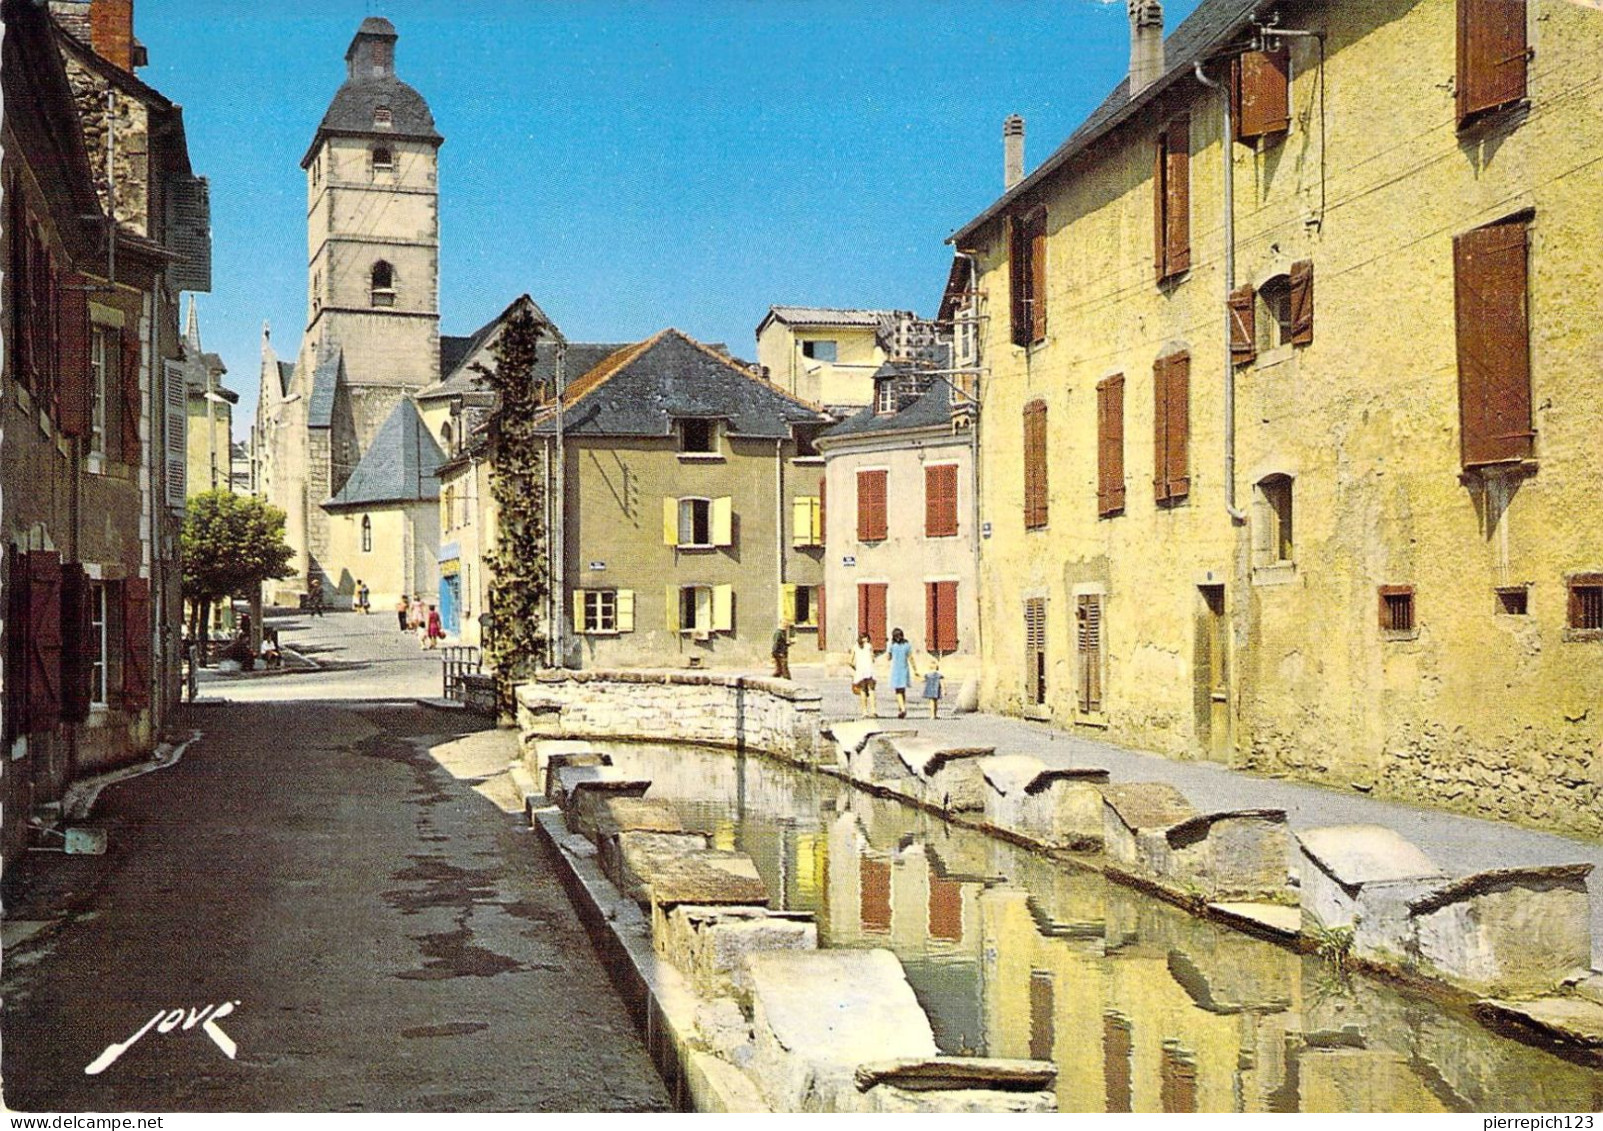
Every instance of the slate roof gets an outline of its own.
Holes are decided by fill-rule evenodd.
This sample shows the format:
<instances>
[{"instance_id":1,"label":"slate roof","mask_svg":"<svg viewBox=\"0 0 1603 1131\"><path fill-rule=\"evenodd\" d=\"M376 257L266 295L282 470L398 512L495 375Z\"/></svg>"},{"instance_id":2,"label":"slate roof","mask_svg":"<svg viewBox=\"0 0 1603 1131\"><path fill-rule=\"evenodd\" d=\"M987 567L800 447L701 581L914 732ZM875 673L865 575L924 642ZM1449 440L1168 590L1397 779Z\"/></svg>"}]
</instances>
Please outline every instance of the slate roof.
<instances>
[{"instance_id":1,"label":"slate roof","mask_svg":"<svg viewBox=\"0 0 1603 1131\"><path fill-rule=\"evenodd\" d=\"M458 336L440 335L440 360L439 375L442 380L451 375L460 364L474 349L473 343L476 336Z\"/></svg>"},{"instance_id":2,"label":"slate roof","mask_svg":"<svg viewBox=\"0 0 1603 1131\"><path fill-rule=\"evenodd\" d=\"M400 400L377 433L367 451L341 490L322 505L326 508L366 506L388 503L439 499L438 469L446 458L425 426L411 400Z\"/></svg>"},{"instance_id":3,"label":"slate roof","mask_svg":"<svg viewBox=\"0 0 1603 1131\"><path fill-rule=\"evenodd\" d=\"M1229 41L1252 14L1270 6L1275 0L1205 0L1165 39L1165 67L1163 76L1130 99L1128 74L1053 154L1009 191L946 240L959 246L1014 202L1031 193L1054 172L1120 124L1132 118L1172 86L1188 79L1194 84L1193 63L1207 60L1214 50ZM1224 76L1215 72L1208 77L1219 82ZM1217 92L1209 91L1210 97L1218 97Z\"/></svg>"},{"instance_id":4,"label":"slate roof","mask_svg":"<svg viewBox=\"0 0 1603 1131\"><path fill-rule=\"evenodd\" d=\"M711 418L725 420L730 436L775 439L790 437L792 424L818 423L826 419L819 408L791 396L720 353L672 328L643 341L617 351L569 384L569 401L563 416L563 430L568 435L661 437L672 434L674 418ZM554 432L556 420L551 412L537 426L540 432Z\"/></svg>"},{"instance_id":5,"label":"slate roof","mask_svg":"<svg viewBox=\"0 0 1603 1131\"><path fill-rule=\"evenodd\" d=\"M287 396L292 384L295 366L294 362L276 361L280 386L280 392L282 396Z\"/></svg>"},{"instance_id":6,"label":"slate roof","mask_svg":"<svg viewBox=\"0 0 1603 1131\"><path fill-rule=\"evenodd\" d=\"M313 374L312 387L308 410L308 427L317 428L331 427L336 390L343 365L343 351L337 347L319 360Z\"/></svg>"},{"instance_id":7,"label":"slate roof","mask_svg":"<svg viewBox=\"0 0 1603 1131\"><path fill-rule=\"evenodd\" d=\"M948 425L952 417L952 387L946 379L936 376L927 391L905 408L891 415L879 415L871 405L821 434L815 442L827 443L836 439ZM887 365L874 375L879 379L889 368L892 374L900 372Z\"/></svg>"},{"instance_id":8,"label":"slate roof","mask_svg":"<svg viewBox=\"0 0 1603 1131\"><path fill-rule=\"evenodd\" d=\"M443 143L427 103L419 92L396 77L391 67L383 74L359 73L347 78L337 91L301 163L306 168L324 136L332 135L382 137ZM397 36L390 22L379 17L368 17L360 27L347 54L348 61L362 39L372 37L394 40ZM391 127L380 130L374 126L374 111L381 106L389 107L392 117Z\"/></svg>"}]
</instances>

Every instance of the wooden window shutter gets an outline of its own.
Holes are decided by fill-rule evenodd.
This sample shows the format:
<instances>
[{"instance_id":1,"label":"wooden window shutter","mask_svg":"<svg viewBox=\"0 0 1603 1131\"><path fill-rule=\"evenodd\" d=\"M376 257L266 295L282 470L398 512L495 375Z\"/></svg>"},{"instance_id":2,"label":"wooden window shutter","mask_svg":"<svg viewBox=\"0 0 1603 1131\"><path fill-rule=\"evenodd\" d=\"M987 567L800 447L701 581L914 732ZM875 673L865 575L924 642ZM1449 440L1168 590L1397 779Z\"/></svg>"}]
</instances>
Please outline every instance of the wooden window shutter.
<instances>
[{"instance_id":1,"label":"wooden window shutter","mask_svg":"<svg viewBox=\"0 0 1603 1131\"><path fill-rule=\"evenodd\" d=\"M1256 295L1253 287L1248 284L1237 288L1229 293L1228 304L1230 319L1230 347L1232 363L1240 365L1253 361L1256 355L1256 338L1255 317Z\"/></svg>"},{"instance_id":2,"label":"wooden window shutter","mask_svg":"<svg viewBox=\"0 0 1603 1131\"><path fill-rule=\"evenodd\" d=\"M816 589L816 611L817 637L817 649L822 652L827 650L827 597L825 584L820 583Z\"/></svg>"},{"instance_id":3,"label":"wooden window shutter","mask_svg":"<svg viewBox=\"0 0 1603 1131\"><path fill-rule=\"evenodd\" d=\"M618 633L633 632L635 627L634 623L635 597L634 590L620 590L616 591L616 624Z\"/></svg>"},{"instance_id":4,"label":"wooden window shutter","mask_svg":"<svg viewBox=\"0 0 1603 1131\"><path fill-rule=\"evenodd\" d=\"M942 581L934 583L936 608L935 629L936 649L943 653L956 652L958 647L957 601L958 581Z\"/></svg>"},{"instance_id":5,"label":"wooden window shutter","mask_svg":"<svg viewBox=\"0 0 1603 1131\"><path fill-rule=\"evenodd\" d=\"M1008 249L1009 262L1010 318L1011 341L1016 345L1030 345L1029 308L1027 292L1029 276L1026 263L1028 243L1025 238L1022 223L1011 216L1005 218L1005 237Z\"/></svg>"},{"instance_id":6,"label":"wooden window shutter","mask_svg":"<svg viewBox=\"0 0 1603 1131\"><path fill-rule=\"evenodd\" d=\"M1465 124L1484 112L1522 100L1527 92L1528 49L1526 0L1457 0L1457 72L1456 93L1457 113L1460 124Z\"/></svg>"},{"instance_id":7,"label":"wooden window shutter","mask_svg":"<svg viewBox=\"0 0 1603 1131\"><path fill-rule=\"evenodd\" d=\"M1046 260L1047 216L1044 208L1033 214L1029 224L1029 289L1030 343L1039 343L1045 339L1047 330L1047 289Z\"/></svg>"},{"instance_id":8,"label":"wooden window shutter","mask_svg":"<svg viewBox=\"0 0 1603 1131\"><path fill-rule=\"evenodd\" d=\"M123 585L123 650L122 707L135 713L149 707L152 651L152 628L150 610L150 584L147 578L130 578Z\"/></svg>"},{"instance_id":9,"label":"wooden window shutter","mask_svg":"<svg viewBox=\"0 0 1603 1131\"><path fill-rule=\"evenodd\" d=\"M79 563L68 563L62 567L61 601L62 671L62 720L71 723L83 722L88 718L92 699L92 672L95 638L90 584L84 568Z\"/></svg>"},{"instance_id":10,"label":"wooden window shutter","mask_svg":"<svg viewBox=\"0 0 1603 1131\"><path fill-rule=\"evenodd\" d=\"M858 495L858 541L880 541L886 538L887 530L886 493L887 472L882 470L858 471L857 477Z\"/></svg>"},{"instance_id":11,"label":"wooden window shutter","mask_svg":"<svg viewBox=\"0 0 1603 1131\"><path fill-rule=\"evenodd\" d=\"M70 272L61 291L61 344L60 365L62 392L62 407L59 423L62 430L67 436L80 437L88 435L92 426L91 332L88 312L87 283L83 276Z\"/></svg>"},{"instance_id":12,"label":"wooden window shutter","mask_svg":"<svg viewBox=\"0 0 1603 1131\"><path fill-rule=\"evenodd\" d=\"M1121 513L1125 506L1123 410L1124 379L1121 374L1101 381L1097 386L1098 398L1098 512L1101 517Z\"/></svg>"},{"instance_id":13,"label":"wooden window shutter","mask_svg":"<svg viewBox=\"0 0 1603 1131\"><path fill-rule=\"evenodd\" d=\"M1078 695L1079 709L1084 713L1100 712L1102 705L1102 672L1103 638L1102 596L1094 594L1078 596L1076 611L1076 647L1078 663Z\"/></svg>"},{"instance_id":14,"label":"wooden window shutter","mask_svg":"<svg viewBox=\"0 0 1603 1131\"><path fill-rule=\"evenodd\" d=\"M1257 51L1244 53L1233 63L1231 91L1235 138L1240 142L1287 131L1290 122L1289 83L1289 49L1283 45L1273 51Z\"/></svg>"},{"instance_id":15,"label":"wooden window shutter","mask_svg":"<svg viewBox=\"0 0 1603 1131\"><path fill-rule=\"evenodd\" d=\"M892 914L891 865L887 862L863 856L859 858L859 905L861 927L865 932L886 933L891 929Z\"/></svg>"},{"instance_id":16,"label":"wooden window shutter","mask_svg":"<svg viewBox=\"0 0 1603 1131\"><path fill-rule=\"evenodd\" d=\"M1161 215L1162 227L1159 278L1165 279L1190 269L1189 170L1190 126L1188 117L1182 116L1170 122L1163 135L1162 153L1163 169Z\"/></svg>"},{"instance_id":17,"label":"wooden window shutter","mask_svg":"<svg viewBox=\"0 0 1603 1131\"><path fill-rule=\"evenodd\" d=\"M1166 469L1167 435L1166 419L1168 406L1167 390L1170 358L1159 358L1154 362L1153 422L1154 432L1153 481L1156 501L1161 502L1168 498Z\"/></svg>"},{"instance_id":18,"label":"wooden window shutter","mask_svg":"<svg viewBox=\"0 0 1603 1131\"><path fill-rule=\"evenodd\" d=\"M1154 170L1152 178L1154 210L1154 265L1156 278L1160 282L1168 276L1167 261L1167 241L1166 204L1167 194L1166 131L1160 131L1155 146Z\"/></svg>"},{"instance_id":19,"label":"wooden window shutter","mask_svg":"<svg viewBox=\"0 0 1603 1131\"><path fill-rule=\"evenodd\" d=\"M925 467L926 515L926 536L931 537L955 536L958 532L957 499L957 467L953 465L934 465Z\"/></svg>"},{"instance_id":20,"label":"wooden window shutter","mask_svg":"<svg viewBox=\"0 0 1603 1131\"><path fill-rule=\"evenodd\" d=\"M1026 529L1038 529L1048 525L1048 493L1046 431L1047 405L1041 401L1034 401L1024 408L1024 516Z\"/></svg>"},{"instance_id":21,"label":"wooden window shutter","mask_svg":"<svg viewBox=\"0 0 1603 1131\"><path fill-rule=\"evenodd\" d=\"M883 651L886 645L886 599L888 587L885 583L861 583L858 587L858 635L868 635L875 651Z\"/></svg>"},{"instance_id":22,"label":"wooden window shutter","mask_svg":"<svg viewBox=\"0 0 1603 1131\"><path fill-rule=\"evenodd\" d=\"M187 493L187 382L182 368L171 362L163 362L164 428L163 434L165 475L164 480L165 500L169 509L179 511L184 510Z\"/></svg>"},{"instance_id":23,"label":"wooden window shutter","mask_svg":"<svg viewBox=\"0 0 1603 1131\"><path fill-rule=\"evenodd\" d=\"M122 462L137 466L142 459L140 427L143 414L140 385L141 348L137 334L125 333L122 337L121 382L121 424Z\"/></svg>"},{"instance_id":24,"label":"wooden window shutter","mask_svg":"<svg viewBox=\"0 0 1603 1131\"><path fill-rule=\"evenodd\" d=\"M62 568L59 556L55 551L31 551L26 554L27 584L26 588L27 616L25 632L26 712L25 732L35 733L53 728L60 718L63 704L62 687L62 661L63 643L60 620L62 611Z\"/></svg>"},{"instance_id":25,"label":"wooden window shutter","mask_svg":"<svg viewBox=\"0 0 1603 1131\"><path fill-rule=\"evenodd\" d=\"M1527 289L1527 230L1523 221L1495 224L1454 238L1455 293L1462 459L1463 467L1526 459L1533 454Z\"/></svg>"},{"instance_id":26,"label":"wooden window shutter","mask_svg":"<svg viewBox=\"0 0 1603 1131\"><path fill-rule=\"evenodd\" d=\"M821 477L819 481L818 500L818 544L825 545L827 533L826 519L827 515L826 508L826 479Z\"/></svg>"},{"instance_id":27,"label":"wooden window shutter","mask_svg":"<svg viewBox=\"0 0 1603 1131\"><path fill-rule=\"evenodd\" d=\"M1189 492L1189 354L1182 353L1171 357L1168 372L1165 415L1167 434L1165 473L1167 481L1167 498L1174 499L1185 497Z\"/></svg>"},{"instance_id":28,"label":"wooden window shutter","mask_svg":"<svg viewBox=\"0 0 1603 1131\"><path fill-rule=\"evenodd\" d=\"M961 942L963 938L962 887L959 881L938 875L933 859L928 862L928 895L927 906L928 934L931 939L953 942Z\"/></svg>"},{"instance_id":29,"label":"wooden window shutter","mask_svg":"<svg viewBox=\"0 0 1603 1131\"><path fill-rule=\"evenodd\" d=\"M926 613L925 646L927 650L933 653L938 651L938 632L937 623L939 614L937 584L933 582L925 582L926 598Z\"/></svg>"},{"instance_id":30,"label":"wooden window shutter","mask_svg":"<svg viewBox=\"0 0 1603 1131\"><path fill-rule=\"evenodd\" d=\"M1314 321L1314 285L1313 264L1309 259L1292 263L1288 278L1291 316L1291 342L1295 345L1308 345L1313 341Z\"/></svg>"}]
</instances>

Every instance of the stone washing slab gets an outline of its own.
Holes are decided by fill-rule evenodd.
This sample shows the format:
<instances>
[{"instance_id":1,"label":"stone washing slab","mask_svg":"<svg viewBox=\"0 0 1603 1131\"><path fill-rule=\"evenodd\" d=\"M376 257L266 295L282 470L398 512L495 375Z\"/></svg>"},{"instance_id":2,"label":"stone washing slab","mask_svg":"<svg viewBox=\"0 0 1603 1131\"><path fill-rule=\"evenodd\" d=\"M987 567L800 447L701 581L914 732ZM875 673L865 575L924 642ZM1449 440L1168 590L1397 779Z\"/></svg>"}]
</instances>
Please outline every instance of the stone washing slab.
<instances>
[{"instance_id":1,"label":"stone washing slab","mask_svg":"<svg viewBox=\"0 0 1603 1131\"><path fill-rule=\"evenodd\" d=\"M1304 830L1296 834L1302 853L1334 881L1354 895L1366 883L1438 878L1442 875L1440 868L1422 851L1389 827L1376 825L1343 825Z\"/></svg>"},{"instance_id":2,"label":"stone washing slab","mask_svg":"<svg viewBox=\"0 0 1603 1131\"><path fill-rule=\"evenodd\" d=\"M528 744L532 762L532 768L537 780L544 780L545 771L553 756L579 754L597 753L591 743L585 740L557 739L538 739Z\"/></svg>"},{"instance_id":3,"label":"stone washing slab","mask_svg":"<svg viewBox=\"0 0 1603 1131\"><path fill-rule=\"evenodd\" d=\"M608 796L602 799L593 819L598 840L612 838L625 831L676 833L685 831L677 810L668 802L657 798Z\"/></svg>"},{"instance_id":4,"label":"stone washing slab","mask_svg":"<svg viewBox=\"0 0 1603 1131\"><path fill-rule=\"evenodd\" d=\"M923 1091L885 1084L873 1088L861 1097L861 1103L851 1109L867 1113L906 1114L1056 1114L1059 1107L1055 1093L1050 1090L1028 1092L978 1089L962 1089L942 1091Z\"/></svg>"},{"instance_id":5,"label":"stone washing slab","mask_svg":"<svg viewBox=\"0 0 1603 1131\"><path fill-rule=\"evenodd\" d=\"M1264 931L1281 938L1292 939L1299 934L1302 924L1301 908L1277 904L1249 902L1222 901L1209 903L1208 907L1226 921L1243 926L1248 930Z\"/></svg>"},{"instance_id":6,"label":"stone washing slab","mask_svg":"<svg viewBox=\"0 0 1603 1131\"><path fill-rule=\"evenodd\" d=\"M811 913L774 911L765 907L680 904L665 915L665 929L654 938L658 952L682 972L700 997L707 999L732 999L743 1006L749 1003L751 986L748 969L749 956L763 951L817 950L817 926Z\"/></svg>"},{"instance_id":7,"label":"stone washing slab","mask_svg":"<svg viewBox=\"0 0 1603 1131\"><path fill-rule=\"evenodd\" d=\"M1541 997L1533 1000L1514 1002L1492 999L1477 1002L1476 1012L1500 1022L1535 1030L1565 1046L1590 1052L1594 1061L1603 1063L1603 1005L1580 997Z\"/></svg>"},{"instance_id":8,"label":"stone washing slab","mask_svg":"<svg viewBox=\"0 0 1603 1131\"><path fill-rule=\"evenodd\" d=\"M1048 770L1047 764L1032 756L1019 754L996 755L986 761L981 770L983 778L993 792L1002 796L1016 796L1024 794L1031 783Z\"/></svg>"},{"instance_id":9,"label":"stone washing slab","mask_svg":"<svg viewBox=\"0 0 1603 1131\"><path fill-rule=\"evenodd\" d=\"M821 727L822 735L836 744L844 763L851 755L859 753L873 736L892 730L906 730L906 727L897 727L888 722L875 719L851 719L826 722Z\"/></svg>"},{"instance_id":10,"label":"stone washing slab","mask_svg":"<svg viewBox=\"0 0 1603 1131\"><path fill-rule=\"evenodd\" d=\"M558 770L567 766L612 766L611 755L591 750L566 752L549 755L546 761L544 772L539 779L546 796L555 800L557 787L556 775Z\"/></svg>"},{"instance_id":11,"label":"stone washing slab","mask_svg":"<svg viewBox=\"0 0 1603 1131\"><path fill-rule=\"evenodd\" d=\"M1160 782L1145 782L1110 785L1103 789L1104 803L1119 822L1132 832L1166 829L1198 815L1200 811L1172 784Z\"/></svg>"},{"instance_id":12,"label":"stone washing slab","mask_svg":"<svg viewBox=\"0 0 1603 1131\"><path fill-rule=\"evenodd\" d=\"M653 859L649 874L642 874L652 906L665 911L684 903L711 905L727 904L765 906L768 901L768 891L751 858L747 854L708 848Z\"/></svg>"},{"instance_id":13,"label":"stone washing slab","mask_svg":"<svg viewBox=\"0 0 1603 1131\"><path fill-rule=\"evenodd\" d=\"M1011 1091L1037 1091L1054 1087L1057 1076L1057 1064L1047 1061L1020 1059L943 1056L870 1062L859 1066L853 1077L860 1092L885 1083L913 1091L976 1089Z\"/></svg>"},{"instance_id":14,"label":"stone washing slab","mask_svg":"<svg viewBox=\"0 0 1603 1131\"><path fill-rule=\"evenodd\" d=\"M632 776L610 765L565 765L554 769L553 775L555 782L554 800L564 808L572 807L579 793L586 790L633 796L643 795L651 784L650 780Z\"/></svg>"},{"instance_id":15,"label":"stone washing slab","mask_svg":"<svg viewBox=\"0 0 1603 1131\"><path fill-rule=\"evenodd\" d=\"M625 896L643 905L649 901L648 878L661 867L661 861L669 857L707 849L709 838L696 832L668 833L637 831L625 831L602 842L600 849L600 863L605 873Z\"/></svg>"},{"instance_id":16,"label":"stone washing slab","mask_svg":"<svg viewBox=\"0 0 1603 1131\"><path fill-rule=\"evenodd\" d=\"M999 755L980 761L981 773L985 786L983 807L987 824L1000 831L1022 837L1045 847L1090 850L1101 848L1103 840L1103 787L1109 779L1107 770L1091 767L1052 768L1034 757L1023 755Z\"/></svg>"},{"instance_id":17,"label":"stone washing slab","mask_svg":"<svg viewBox=\"0 0 1603 1131\"><path fill-rule=\"evenodd\" d=\"M907 736L897 736L891 741L896 754L909 771L927 781L931 780L948 764L958 760L994 756L996 747L955 743L945 740L915 734Z\"/></svg>"}]
</instances>

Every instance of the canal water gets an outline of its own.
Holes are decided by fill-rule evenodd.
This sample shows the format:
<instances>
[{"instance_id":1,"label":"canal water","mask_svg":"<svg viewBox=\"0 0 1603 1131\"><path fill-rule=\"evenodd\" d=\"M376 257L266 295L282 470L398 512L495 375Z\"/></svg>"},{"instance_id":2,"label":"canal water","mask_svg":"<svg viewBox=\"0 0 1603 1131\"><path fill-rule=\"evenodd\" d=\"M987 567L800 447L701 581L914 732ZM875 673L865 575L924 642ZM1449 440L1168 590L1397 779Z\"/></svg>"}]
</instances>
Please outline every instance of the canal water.
<instances>
[{"instance_id":1,"label":"canal water","mask_svg":"<svg viewBox=\"0 0 1603 1131\"><path fill-rule=\"evenodd\" d=\"M1058 1101L1063 1111L1208 1112L1416 1112L1495 1111L1594 1112L1603 1110L1603 1073L1492 1032L1467 1013L1374 979L1337 972L1331 964L1206 922L1132 889L829 778L759 758L687 747L620 744L605 746L618 766L653 782L648 795L674 803L688 827L753 857L776 907L815 913L822 947L887 948L897 955L945 1053L1047 1059L1058 1064Z\"/></svg>"}]
</instances>

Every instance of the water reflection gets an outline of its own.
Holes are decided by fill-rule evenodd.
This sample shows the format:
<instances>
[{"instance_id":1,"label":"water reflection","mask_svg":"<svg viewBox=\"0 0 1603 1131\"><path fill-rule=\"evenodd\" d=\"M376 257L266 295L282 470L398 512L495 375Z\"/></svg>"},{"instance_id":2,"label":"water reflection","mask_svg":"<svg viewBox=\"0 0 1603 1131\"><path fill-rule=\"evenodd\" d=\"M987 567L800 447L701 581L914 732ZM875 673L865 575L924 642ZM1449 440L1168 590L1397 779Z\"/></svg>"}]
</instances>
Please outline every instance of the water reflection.
<instances>
[{"instance_id":1,"label":"water reflection","mask_svg":"<svg viewBox=\"0 0 1603 1131\"><path fill-rule=\"evenodd\" d=\"M815 912L822 946L888 948L899 956L944 1052L1055 1060L1059 1069L1058 1097L1061 1110L1138 1112L1603 1110L1603 1074L1496 1035L1463 1013L1364 977L1338 978L1321 961L1218 927L1127 888L840 783L761 760L683 747L609 746L616 764L654 782L648 795L674 802L688 826L753 857L779 908Z\"/></svg>"}]
</instances>

